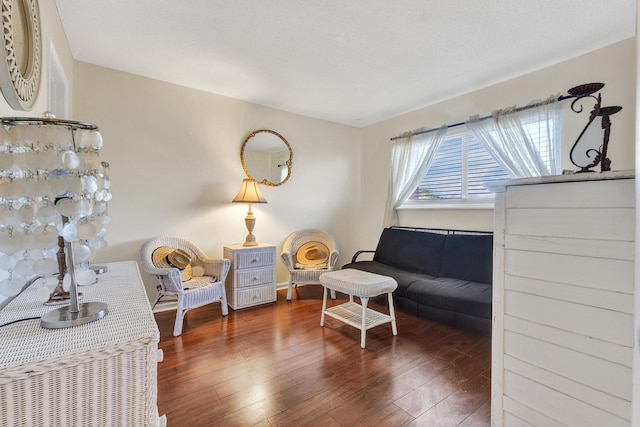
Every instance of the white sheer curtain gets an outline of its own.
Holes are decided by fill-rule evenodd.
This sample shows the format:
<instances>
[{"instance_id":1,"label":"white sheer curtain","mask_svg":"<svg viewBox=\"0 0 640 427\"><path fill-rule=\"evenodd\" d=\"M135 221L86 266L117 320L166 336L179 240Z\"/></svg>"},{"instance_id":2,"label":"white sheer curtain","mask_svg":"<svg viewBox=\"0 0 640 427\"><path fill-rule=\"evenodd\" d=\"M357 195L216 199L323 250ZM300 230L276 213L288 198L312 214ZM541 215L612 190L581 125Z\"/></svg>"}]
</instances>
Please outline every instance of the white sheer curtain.
<instances>
[{"instance_id":1,"label":"white sheer curtain","mask_svg":"<svg viewBox=\"0 0 640 427\"><path fill-rule=\"evenodd\" d=\"M409 198L432 163L436 153L447 132L448 126L444 125L436 131L415 135L408 134L394 143L391 155L391 171L384 220L385 227L399 224L397 208Z\"/></svg>"},{"instance_id":2,"label":"white sheer curtain","mask_svg":"<svg viewBox=\"0 0 640 427\"><path fill-rule=\"evenodd\" d=\"M478 116L473 116L466 122L466 126L494 157L499 164L514 178L530 177L548 175L558 175L561 171L560 159L561 117L561 106L554 95L537 106L516 111L515 106L494 112L491 118L483 120L479 120Z\"/></svg>"}]
</instances>

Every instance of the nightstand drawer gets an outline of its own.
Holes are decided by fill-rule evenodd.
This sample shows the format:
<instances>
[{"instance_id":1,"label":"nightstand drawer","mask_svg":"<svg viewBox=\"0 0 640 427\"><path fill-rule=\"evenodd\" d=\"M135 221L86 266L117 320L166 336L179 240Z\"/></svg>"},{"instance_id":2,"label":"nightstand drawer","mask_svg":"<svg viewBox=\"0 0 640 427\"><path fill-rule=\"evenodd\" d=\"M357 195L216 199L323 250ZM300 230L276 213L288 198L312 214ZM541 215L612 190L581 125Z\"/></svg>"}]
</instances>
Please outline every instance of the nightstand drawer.
<instances>
[{"instance_id":1,"label":"nightstand drawer","mask_svg":"<svg viewBox=\"0 0 640 427\"><path fill-rule=\"evenodd\" d=\"M275 251L267 249L255 249L236 253L236 264L235 268L238 270L248 268L252 268L264 266L270 266L275 265Z\"/></svg>"},{"instance_id":2,"label":"nightstand drawer","mask_svg":"<svg viewBox=\"0 0 640 427\"><path fill-rule=\"evenodd\" d=\"M270 284L275 282L274 271L273 267L267 267L265 268L250 269L244 270L236 271L237 276L236 280L236 284L238 288L242 288L259 285L266 284Z\"/></svg>"},{"instance_id":3,"label":"nightstand drawer","mask_svg":"<svg viewBox=\"0 0 640 427\"><path fill-rule=\"evenodd\" d=\"M270 302L276 301L276 286L268 285L266 286L257 287L237 291L237 308L242 308Z\"/></svg>"},{"instance_id":4,"label":"nightstand drawer","mask_svg":"<svg viewBox=\"0 0 640 427\"><path fill-rule=\"evenodd\" d=\"M234 310L276 301L277 297L276 288L276 246L259 242L258 246L247 247L240 244L228 245L223 248L224 258L231 260L231 266L225 284L228 305Z\"/></svg>"}]
</instances>

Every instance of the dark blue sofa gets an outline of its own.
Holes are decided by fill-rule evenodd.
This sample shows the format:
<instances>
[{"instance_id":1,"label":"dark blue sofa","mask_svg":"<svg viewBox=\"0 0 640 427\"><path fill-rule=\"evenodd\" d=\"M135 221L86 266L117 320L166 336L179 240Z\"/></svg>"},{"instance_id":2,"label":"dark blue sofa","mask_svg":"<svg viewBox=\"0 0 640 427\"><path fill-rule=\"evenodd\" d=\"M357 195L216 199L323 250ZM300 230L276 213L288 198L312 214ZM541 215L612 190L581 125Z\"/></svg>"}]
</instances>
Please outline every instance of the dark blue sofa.
<instances>
[{"instance_id":1,"label":"dark blue sofa","mask_svg":"<svg viewBox=\"0 0 640 427\"><path fill-rule=\"evenodd\" d=\"M384 228L375 251L357 251L351 262L341 268L353 268L393 277L398 283L398 287L394 293L394 304L398 309L410 312L418 316L454 326L464 330L484 335L491 335L492 301L493 234L489 232L481 232L399 227ZM357 261L358 257L364 253L374 253L372 261Z\"/></svg>"}]
</instances>

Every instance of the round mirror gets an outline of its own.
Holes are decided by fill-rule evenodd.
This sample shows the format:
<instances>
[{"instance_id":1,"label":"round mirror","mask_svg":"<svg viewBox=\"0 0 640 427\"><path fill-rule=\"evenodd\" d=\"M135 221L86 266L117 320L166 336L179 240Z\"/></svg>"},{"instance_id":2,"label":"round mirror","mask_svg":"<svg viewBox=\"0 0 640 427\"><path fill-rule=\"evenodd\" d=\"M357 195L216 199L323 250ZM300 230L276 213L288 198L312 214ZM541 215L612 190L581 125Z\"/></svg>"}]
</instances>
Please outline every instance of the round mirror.
<instances>
[{"instance_id":1,"label":"round mirror","mask_svg":"<svg viewBox=\"0 0 640 427\"><path fill-rule=\"evenodd\" d=\"M261 184L272 186L279 186L288 180L291 174L292 160L293 155L291 147L282 135L274 131L265 129L253 131L245 140L241 149L241 160L244 171L248 177L256 180Z\"/></svg>"}]
</instances>

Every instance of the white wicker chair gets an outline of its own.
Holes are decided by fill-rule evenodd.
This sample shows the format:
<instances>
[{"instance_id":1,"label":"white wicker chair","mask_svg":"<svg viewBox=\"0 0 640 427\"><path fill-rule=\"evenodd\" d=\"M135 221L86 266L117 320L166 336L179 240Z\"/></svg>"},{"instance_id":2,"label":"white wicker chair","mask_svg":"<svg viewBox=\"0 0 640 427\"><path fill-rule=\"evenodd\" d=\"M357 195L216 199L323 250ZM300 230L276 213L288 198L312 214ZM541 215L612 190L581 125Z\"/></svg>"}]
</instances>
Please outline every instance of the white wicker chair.
<instances>
[{"instance_id":1,"label":"white wicker chair","mask_svg":"<svg viewBox=\"0 0 640 427\"><path fill-rule=\"evenodd\" d=\"M173 335L178 337L182 332L183 318L188 310L214 302L220 302L223 317L229 314L225 289L225 280L230 267L230 261L226 259L214 259L209 257L200 249L192 243L182 238L164 235L150 239L141 246L139 253L139 260L143 268L148 274L156 276L158 283L157 288L158 292L153 305L154 307L162 297L168 295L177 296L178 304ZM152 253L160 246L166 246L185 251L191 256L191 266L197 272L199 267L203 272L201 276L194 275L190 280L182 282L180 271L176 268L157 268L152 261Z\"/></svg>"},{"instance_id":2,"label":"white wicker chair","mask_svg":"<svg viewBox=\"0 0 640 427\"><path fill-rule=\"evenodd\" d=\"M309 229L292 232L286 239L283 245L281 257L290 275L287 293L287 300L291 300L292 296L292 287L295 285L320 284L319 277L321 274L333 270L338 257L339 253L335 240L330 234L321 230ZM296 265L295 255L304 244L311 242L320 242L327 246L330 253L325 267L320 269L306 268L301 268ZM335 291L331 289L331 297L335 300Z\"/></svg>"}]
</instances>

